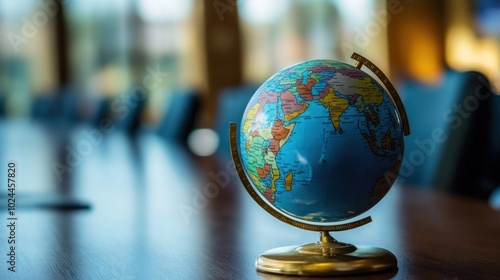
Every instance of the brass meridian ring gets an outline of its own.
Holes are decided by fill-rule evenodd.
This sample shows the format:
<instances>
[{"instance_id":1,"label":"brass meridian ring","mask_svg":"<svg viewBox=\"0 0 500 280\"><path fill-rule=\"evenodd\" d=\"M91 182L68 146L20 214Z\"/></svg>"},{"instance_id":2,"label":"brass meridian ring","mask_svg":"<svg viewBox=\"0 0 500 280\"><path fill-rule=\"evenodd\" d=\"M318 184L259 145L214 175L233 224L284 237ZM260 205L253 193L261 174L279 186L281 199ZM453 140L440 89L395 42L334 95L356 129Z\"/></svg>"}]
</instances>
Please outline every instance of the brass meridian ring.
<instances>
[{"instance_id":1,"label":"brass meridian ring","mask_svg":"<svg viewBox=\"0 0 500 280\"><path fill-rule=\"evenodd\" d=\"M356 66L360 70L363 64L372 71L382 82L388 91L388 93L395 105L398 111L401 118L403 130L404 135L406 136L410 134L410 128L408 118L402 102L398 93L395 88L389 80L387 76L374 64L369 60L361 55L354 52L352 53L351 58L357 61Z\"/></svg>"},{"instance_id":2,"label":"brass meridian ring","mask_svg":"<svg viewBox=\"0 0 500 280\"><path fill-rule=\"evenodd\" d=\"M315 231L341 231L356 228L364 225L372 221L370 216L364 218L356 221L342 224L332 225L316 225L298 221L290 218L281 213L263 200L255 190L246 175L238 152L236 140L236 123L230 123L230 141L231 153L236 170L243 185L252 198L256 201L256 203L273 216L278 219L293 226L306 230Z\"/></svg>"}]
</instances>

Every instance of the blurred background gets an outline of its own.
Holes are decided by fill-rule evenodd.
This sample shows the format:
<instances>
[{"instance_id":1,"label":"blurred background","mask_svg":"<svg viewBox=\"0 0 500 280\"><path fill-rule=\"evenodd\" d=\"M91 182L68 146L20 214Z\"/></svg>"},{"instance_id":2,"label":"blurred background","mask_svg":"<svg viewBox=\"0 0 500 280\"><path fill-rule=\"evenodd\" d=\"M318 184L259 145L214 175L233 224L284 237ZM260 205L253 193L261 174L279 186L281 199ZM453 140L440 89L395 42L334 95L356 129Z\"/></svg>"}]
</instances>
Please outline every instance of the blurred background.
<instances>
[{"instance_id":1,"label":"blurred background","mask_svg":"<svg viewBox=\"0 0 500 280\"><path fill-rule=\"evenodd\" d=\"M90 150L104 154L120 142L111 136L122 132L128 140L146 134L153 134L165 144L172 143L192 154L195 162L215 153L223 157L228 155L227 122L240 120L246 104L256 87L278 70L304 60L322 58L354 63L349 57L354 50L370 59L389 76L401 95L409 114L412 134L407 140L406 167L400 179L406 184L437 188L490 201L498 206L493 194L499 183L500 163L499 103L494 93L500 86L500 2L491 0L375 0L278 0L274 1L254 0L107 0L24 0L20 1L0 0L0 114L2 121L0 152L2 160L14 159L24 166L23 191L32 193L52 192L59 183L61 189L69 192L66 179L80 166L78 158ZM431 138L435 128L443 128L449 137L446 143L435 143L431 153L416 142ZM116 175L124 172L115 166L119 156L103 168ZM78 146L80 138L88 140L93 146ZM115 139L105 145L102 139ZM97 175L81 171L87 176Z\"/></svg>"}]
</instances>

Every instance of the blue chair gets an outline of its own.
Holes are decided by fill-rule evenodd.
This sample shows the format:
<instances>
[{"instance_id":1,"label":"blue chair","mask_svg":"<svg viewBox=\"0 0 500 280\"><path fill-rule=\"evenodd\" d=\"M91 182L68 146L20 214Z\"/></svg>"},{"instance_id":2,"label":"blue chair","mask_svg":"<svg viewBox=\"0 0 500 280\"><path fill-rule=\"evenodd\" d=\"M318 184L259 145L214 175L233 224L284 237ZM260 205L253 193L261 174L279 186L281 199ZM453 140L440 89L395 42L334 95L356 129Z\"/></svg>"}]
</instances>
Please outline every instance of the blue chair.
<instances>
[{"instance_id":1,"label":"blue chair","mask_svg":"<svg viewBox=\"0 0 500 280\"><path fill-rule=\"evenodd\" d=\"M62 88L52 93L42 95L35 98L32 105L31 114L32 119L42 123L56 125L72 125L81 120L79 113L79 106L80 98L74 89L68 87Z\"/></svg>"},{"instance_id":2,"label":"blue chair","mask_svg":"<svg viewBox=\"0 0 500 280\"><path fill-rule=\"evenodd\" d=\"M58 118L59 114L59 109L58 98L54 94L49 96L40 96L35 98L32 105L31 112L31 116L33 120L44 122L49 121L53 121Z\"/></svg>"},{"instance_id":3,"label":"blue chair","mask_svg":"<svg viewBox=\"0 0 500 280\"><path fill-rule=\"evenodd\" d=\"M4 93L2 92L0 92L0 117L5 117L6 115L6 97Z\"/></svg>"},{"instance_id":4,"label":"blue chair","mask_svg":"<svg viewBox=\"0 0 500 280\"><path fill-rule=\"evenodd\" d=\"M71 123L73 123L81 121L81 117L79 113L79 107L81 99L79 98L78 93L74 89L67 87L61 89L58 96L60 109L59 108L59 113L60 113L59 117Z\"/></svg>"},{"instance_id":5,"label":"blue chair","mask_svg":"<svg viewBox=\"0 0 500 280\"><path fill-rule=\"evenodd\" d=\"M135 135L139 130L141 123L141 118L146 106L147 98L143 98L134 100L131 94L123 97L121 103L115 103L118 104L115 108L114 105L115 100L111 102L111 112L106 112L110 114L113 121L118 129L121 129L130 135ZM131 101L130 103L126 103L125 101L128 97ZM103 101L102 106L107 106L106 101ZM144 93L137 93L137 97L140 96ZM135 95L136 93L130 93Z\"/></svg>"},{"instance_id":6,"label":"blue chair","mask_svg":"<svg viewBox=\"0 0 500 280\"><path fill-rule=\"evenodd\" d=\"M171 93L171 97L168 101L164 116L158 128L158 133L160 136L168 141L184 145L186 145L188 136L193 129L197 120L198 114L200 107L200 96L197 91L191 90L177 90Z\"/></svg>"},{"instance_id":7,"label":"blue chair","mask_svg":"<svg viewBox=\"0 0 500 280\"><path fill-rule=\"evenodd\" d=\"M112 100L109 98L99 98L99 99L92 102L91 103L91 115L90 113L88 119L90 123L90 124L96 127L98 127L101 121L106 118L111 118L110 112L110 108Z\"/></svg>"},{"instance_id":8,"label":"blue chair","mask_svg":"<svg viewBox=\"0 0 500 280\"><path fill-rule=\"evenodd\" d=\"M482 183L481 188L486 196L493 192L496 188L500 188L500 95L494 93L491 97L491 105L489 119L489 129L490 133L489 138L489 144L488 154L486 158L487 166L486 166Z\"/></svg>"},{"instance_id":9,"label":"blue chair","mask_svg":"<svg viewBox=\"0 0 500 280\"><path fill-rule=\"evenodd\" d=\"M405 140L405 155L400 174L400 181L409 184L425 187L432 187L463 195L486 198L486 192L480 188L488 154L489 134L488 120L491 103L491 90L486 78L482 74L475 72L458 72L449 70L443 74L441 82L436 85L427 85L409 81L404 83L400 91L408 116L411 128L411 133Z\"/></svg>"}]
</instances>

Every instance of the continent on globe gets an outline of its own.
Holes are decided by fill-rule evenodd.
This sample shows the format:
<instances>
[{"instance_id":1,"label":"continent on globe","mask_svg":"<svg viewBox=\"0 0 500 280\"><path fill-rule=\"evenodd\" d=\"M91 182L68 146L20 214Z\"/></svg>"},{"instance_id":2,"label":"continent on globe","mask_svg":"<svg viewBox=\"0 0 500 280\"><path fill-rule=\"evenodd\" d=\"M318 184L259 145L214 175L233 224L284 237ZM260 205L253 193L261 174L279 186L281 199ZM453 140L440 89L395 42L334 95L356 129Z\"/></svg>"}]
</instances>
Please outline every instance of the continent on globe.
<instances>
[{"instance_id":1,"label":"continent on globe","mask_svg":"<svg viewBox=\"0 0 500 280\"><path fill-rule=\"evenodd\" d=\"M265 82L253 95L243 115L241 130L239 135L242 164L255 189L275 208L294 218L316 222L333 222L353 217L371 208L385 195L392 185L401 165L403 149L403 132L399 114L390 97L375 79L357 68L341 62L330 60L311 60L291 66L277 73Z\"/></svg>"}]
</instances>

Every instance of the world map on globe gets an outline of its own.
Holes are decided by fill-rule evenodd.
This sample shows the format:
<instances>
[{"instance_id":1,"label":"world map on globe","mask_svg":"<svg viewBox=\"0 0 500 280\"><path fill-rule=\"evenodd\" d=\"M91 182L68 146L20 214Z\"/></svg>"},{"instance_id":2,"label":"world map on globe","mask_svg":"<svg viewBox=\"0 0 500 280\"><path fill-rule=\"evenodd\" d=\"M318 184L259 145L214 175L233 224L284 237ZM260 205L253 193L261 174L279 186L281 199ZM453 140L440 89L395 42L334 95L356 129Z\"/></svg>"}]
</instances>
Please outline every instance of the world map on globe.
<instances>
[{"instance_id":1,"label":"world map on globe","mask_svg":"<svg viewBox=\"0 0 500 280\"><path fill-rule=\"evenodd\" d=\"M269 205L296 220L322 224L335 222L351 218L368 210L383 198L393 184L400 169L403 156L403 132L400 115L390 97L381 85L369 75L354 66L334 60L310 60L286 68L278 72L261 85L250 100L243 115L239 136L239 147L242 165L254 188Z\"/></svg>"}]
</instances>

